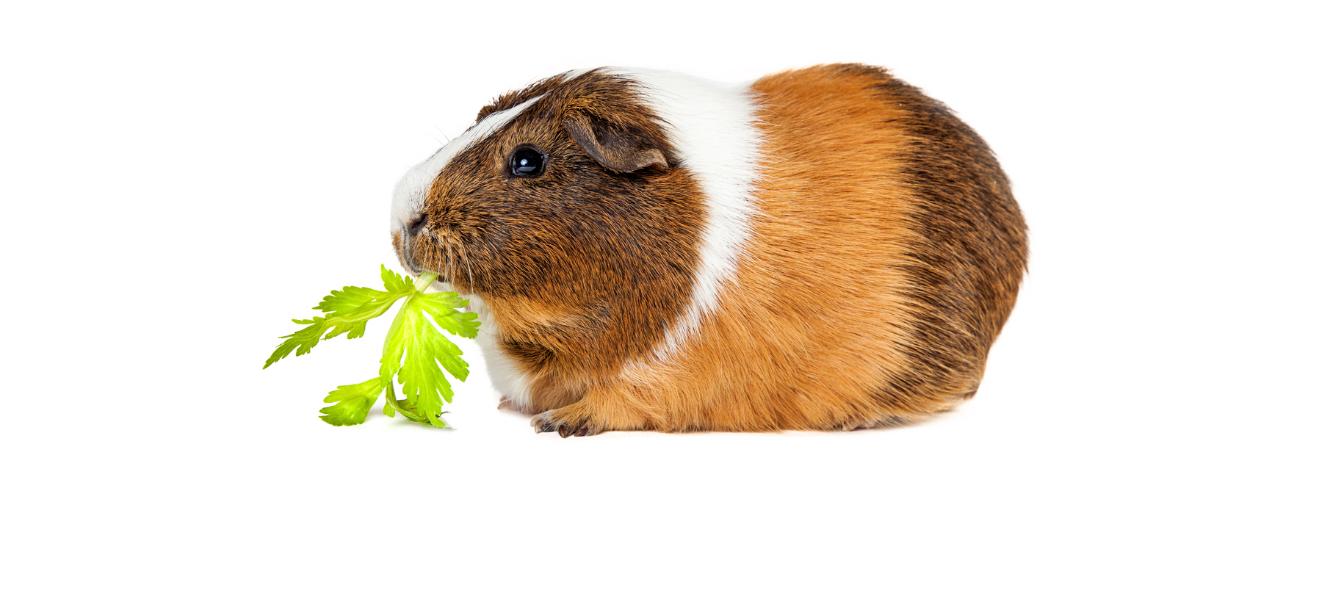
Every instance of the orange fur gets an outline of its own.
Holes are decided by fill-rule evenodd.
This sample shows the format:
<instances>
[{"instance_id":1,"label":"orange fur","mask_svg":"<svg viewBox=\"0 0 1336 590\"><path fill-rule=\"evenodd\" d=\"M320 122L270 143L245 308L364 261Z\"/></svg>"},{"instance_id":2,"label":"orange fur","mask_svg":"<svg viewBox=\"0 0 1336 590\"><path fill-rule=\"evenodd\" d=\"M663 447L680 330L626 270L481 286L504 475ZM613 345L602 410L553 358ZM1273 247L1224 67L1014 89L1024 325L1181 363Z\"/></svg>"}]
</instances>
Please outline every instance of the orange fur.
<instances>
[{"instance_id":1,"label":"orange fur","mask_svg":"<svg viewBox=\"0 0 1336 590\"><path fill-rule=\"evenodd\" d=\"M507 126L460 149L434 178L416 221L406 217L393 242L406 267L439 272L459 291L476 295L488 306L501 368L521 411L535 412L534 428L581 435L612 429L707 430L844 429L903 423L943 411L975 394L988 352L1014 304L1026 258L1025 225L1003 172L985 143L944 106L878 68L834 64L787 72L760 79L751 86L761 141L749 236L738 252L737 269L695 331L662 359L656 349L691 303L693 280L704 261L700 260L710 202L684 158L631 80L599 70L548 79L501 97L478 114L480 119L527 103ZM543 150L547 171L534 177L509 174L507 159L520 145Z\"/></svg>"},{"instance_id":2,"label":"orange fur","mask_svg":"<svg viewBox=\"0 0 1336 590\"><path fill-rule=\"evenodd\" d=\"M734 283L723 292L718 310L703 321L698 334L667 361L631 360L618 375L580 376L584 397L534 420L566 434L588 434L609 429L708 430L837 429L897 423L941 412L973 394L981 377L986 351L1010 308L1023 266L1023 226L1018 214L999 223L1019 226L1020 252L1000 252L999 301L984 303L984 311L957 319L928 304L942 296L921 284L928 271L913 254L923 248L954 248L953 244L931 244L915 222L915 215L933 215L910 170L919 136L895 122L913 118L889 93L918 91L884 87L890 77L874 68L831 66L788 72L761 79L753 85L763 137L761 180L754 191L758 210ZM962 346L935 354L932 342L921 342L923 315L933 313ZM961 175L996 166L980 141L976 147L969 137L942 140L987 155L982 165L959 167ZM915 382L915 372L928 368L940 379L910 388L895 385ZM1009 192L990 196L1010 202ZM1005 190L1005 177L993 189Z\"/></svg>"}]
</instances>

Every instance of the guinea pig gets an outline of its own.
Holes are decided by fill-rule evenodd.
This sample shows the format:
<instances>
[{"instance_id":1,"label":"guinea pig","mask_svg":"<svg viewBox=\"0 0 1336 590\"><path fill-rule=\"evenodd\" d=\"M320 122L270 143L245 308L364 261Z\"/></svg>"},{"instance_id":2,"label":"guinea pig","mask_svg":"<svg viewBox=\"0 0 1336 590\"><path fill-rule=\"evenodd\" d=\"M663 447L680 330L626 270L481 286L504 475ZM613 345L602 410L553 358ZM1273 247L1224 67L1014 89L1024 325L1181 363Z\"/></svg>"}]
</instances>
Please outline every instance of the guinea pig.
<instances>
[{"instance_id":1,"label":"guinea pig","mask_svg":"<svg viewBox=\"0 0 1336 590\"><path fill-rule=\"evenodd\" d=\"M473 126L406 173L394 190L391 240L401 262L411 273L436 272L445 288L465 294L483 322L478 339L489 375L505 406L530 414L536 431L581 436L612 430L703 431L840 430L894 425L929 417L975 395L989 350L1013 307L1027 259L1026 226L1003 171L985 142L946 107L879 68L842 63L776 73L744 85L724 85L669 72L610 68L567 72L502 95L480 111Z\"/></svg>"}]
</instances>

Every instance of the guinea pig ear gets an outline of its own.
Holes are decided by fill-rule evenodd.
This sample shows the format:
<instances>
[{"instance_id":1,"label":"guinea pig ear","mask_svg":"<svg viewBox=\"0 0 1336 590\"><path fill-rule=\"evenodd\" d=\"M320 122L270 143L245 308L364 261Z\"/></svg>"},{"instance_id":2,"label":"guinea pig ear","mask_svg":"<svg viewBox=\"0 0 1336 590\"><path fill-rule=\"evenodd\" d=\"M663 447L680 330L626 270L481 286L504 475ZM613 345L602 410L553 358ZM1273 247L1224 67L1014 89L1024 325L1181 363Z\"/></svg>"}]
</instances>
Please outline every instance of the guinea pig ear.
<instances>
[{"instance_id":1,"label":"guinea pig ear","mask_svg":"<svg viewBox=\"0 0 1336 590\"><path fill-rule=\"evenodd\" d=\"M579 109L568 111L563 118L563 126L577 143L602 166L618 173L630 173L649 168L667 169L669 165L664 151L655 145L654 138L642 130L629 126L616 124L594 114Z\"/></svg>"}]
</instances>

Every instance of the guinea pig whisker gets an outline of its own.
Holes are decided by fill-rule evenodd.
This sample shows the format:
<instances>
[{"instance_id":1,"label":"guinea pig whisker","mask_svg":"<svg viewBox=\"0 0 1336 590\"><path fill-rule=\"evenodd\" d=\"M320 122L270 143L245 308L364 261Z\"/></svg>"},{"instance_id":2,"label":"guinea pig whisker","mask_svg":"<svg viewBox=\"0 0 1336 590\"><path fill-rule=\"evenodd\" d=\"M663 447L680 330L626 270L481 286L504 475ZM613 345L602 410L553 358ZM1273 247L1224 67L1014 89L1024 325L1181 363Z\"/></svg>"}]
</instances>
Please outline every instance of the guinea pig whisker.
<instances>
[{"instance_id":1,"label":"guinea pig whisker","mask_svg":"<svg viewBox=\"0 0 1336 590\"><path fill-rule=\"evenodd\" d=\"M433 124L433 128L436 130L434 135L437 140L443 144L449 143L448 135L437 125Z\"/></svg>"},{"instance_id":2,"label":"guinea pig whisker","mask_svg":"<svg viewBox=\"0 0 1336 590\"><path fill-rule=\"evenodd\" d=\"M437 235L433 234L433 241L440 249L444 253L441 257L441 266L438 280L445 282L453 282L453 272L455 267L454 260L454 254L449 241Z\"/></svg>"},{"instance_id":3,"label":"guinea pig whisker","mask_svg":"<svg viewBox=\"0 0 1336 590\"><path fill-rule=\"evenodd\" d=\"M447 268L443 274L446 279L451 279L456 266L455 259L456 256L453 250L453 247L449 240L442 239L441 242L444 247L446 254L446 261Z\"/></svg>"},{"instance_id":4,"label":"guinea pig whisker","mask_svg":"<svg viewBox=\"0 0 1336 590\"><path fill-rule=\"evenodd\" d=\"M475 284L471 267L471 263L468 258L461 256L461 260L463 260L465 264L466 271L469 278L469 288L471 291L475 289Z\"/></svg>"},{"instance_id":5,"label":"guinea pig whisker","mask_svg":"<svg viewBox=\"0 0 1336 590\"><path fill-rule=\"evenodd\" d=\"M470 290L473 290L475 285L473 274L471 268L471 263L465 255L464 257L462 244L453 244L453 242L451 251L457 253L458 258L462 262L468 277L468 285ZM451 243L451 241L447 239L447 243Z\"/></svg>"}]
</instances>

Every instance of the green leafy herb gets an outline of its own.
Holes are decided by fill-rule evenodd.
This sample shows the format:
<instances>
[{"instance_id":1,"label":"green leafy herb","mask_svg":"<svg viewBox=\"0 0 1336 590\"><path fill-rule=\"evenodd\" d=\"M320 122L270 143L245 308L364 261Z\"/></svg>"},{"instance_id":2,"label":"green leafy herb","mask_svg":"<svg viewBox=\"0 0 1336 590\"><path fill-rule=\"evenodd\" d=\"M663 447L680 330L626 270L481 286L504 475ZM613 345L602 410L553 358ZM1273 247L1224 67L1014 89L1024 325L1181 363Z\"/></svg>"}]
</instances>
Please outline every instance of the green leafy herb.
<instances>
[{"instance_id":1,"label":"green leafy herb","mask_svg":"<svg viewBox=\"0 0 1336 590\"><path fill-rule=\"evenodd\" d=\"M462 297L452 292L426 293L425 289L437 276L432 273L423 273L416 281L381 266L381 274L384 290L351 286L331 292L314 308L325 315L294 322L304 327L286 336L264 364L265 368L294 353L299 356L309 353L319 342L343 335L350 339L364 336L368 321L382 315L401 299L403 303L394 318L384 344L378 376L360 383L340 386L328 394L323 401L332 404L321 409L321 419L332 425L361 424L381 394L385 394L384 414L392 416L397 412L410 420L438 427L446 427L440 416L445 403L452 402L453 391L446 377L447 373L461 382L467 378L468 368L460 349L443 335L440 330L466 338L476 337L478 324L476 313L460 311L466 304ZM404 398L397 397L394 384L397 380Z\"/></svg>"}]
</instances>

